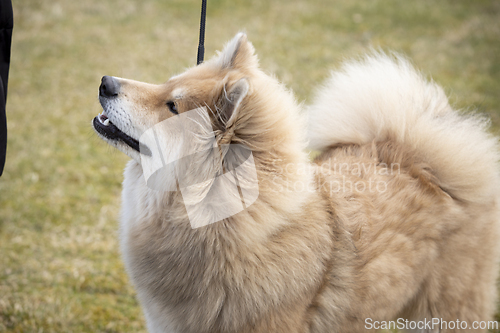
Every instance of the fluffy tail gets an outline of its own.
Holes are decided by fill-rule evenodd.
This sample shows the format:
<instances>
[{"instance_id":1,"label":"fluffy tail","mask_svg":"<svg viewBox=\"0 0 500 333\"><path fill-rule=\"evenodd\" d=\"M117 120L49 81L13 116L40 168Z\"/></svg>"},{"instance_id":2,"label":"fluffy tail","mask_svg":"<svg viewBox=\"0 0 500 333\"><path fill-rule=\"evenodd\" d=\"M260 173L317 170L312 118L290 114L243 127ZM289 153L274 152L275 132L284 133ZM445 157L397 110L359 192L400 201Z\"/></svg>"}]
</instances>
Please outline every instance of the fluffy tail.
<instances>
[{"instance_id":1,"label":"fluffy tail","mask_svg":"<svg viewBox=\"0 0 500 333\"><path fill-rule=\"evenodd\" d=\"M438 180L440 186L454 197L463 200L475 202L484 202L493 196L497 196L499 180L497 165L499 156L496 139L487 132L488 121L476 115L464 115L452 109L442 89L437 85L424 79L407 60L399 56L390 56L380 53L373 53L360 61L346 63L340 71L332 73L331 77L319 91L315 102L309 109L309 127L308 132L310 149L321 150L338 143L349 143L362 144L389 139L395 140L412 148L429 164Z\"/></svg>"}]
</instances>

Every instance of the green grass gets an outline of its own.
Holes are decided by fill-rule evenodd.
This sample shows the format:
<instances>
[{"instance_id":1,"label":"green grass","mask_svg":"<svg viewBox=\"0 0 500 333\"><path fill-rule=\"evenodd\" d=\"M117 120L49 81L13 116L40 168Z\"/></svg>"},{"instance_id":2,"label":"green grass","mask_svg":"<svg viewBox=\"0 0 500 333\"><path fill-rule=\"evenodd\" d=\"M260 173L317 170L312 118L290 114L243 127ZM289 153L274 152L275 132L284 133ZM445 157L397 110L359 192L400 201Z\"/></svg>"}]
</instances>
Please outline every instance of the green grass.
<instances>
[{"instance_id":1,"label":"green grass","mask_svg":"<svg viewBox=\"0 0 500 333\"><path fill-rule=\"evenodd\" d=\"M6 170L0 180L0 332L145 332L144 320L120 259L116 232L119 211L122 170L127 158L97 139L90 126L90 121L100 110L97 99L97 90L101 76L106 74L159 83L195 64L197 44L200 1L70 0L14 0L15 25L7 110L8 114L9 138ZM211 0L208 5L206 56L209 57L239 30L245 30L254 44L264 69L275 74L295 91L299 101L309 101L316 85L343 59L361 54L372 47L399 51L408 55L423 72L445 87L455 105L460 108L476 109L492 118L495 132L500 128L500 1L428 0L274 1Z\"/></svg>"}]
</instances>

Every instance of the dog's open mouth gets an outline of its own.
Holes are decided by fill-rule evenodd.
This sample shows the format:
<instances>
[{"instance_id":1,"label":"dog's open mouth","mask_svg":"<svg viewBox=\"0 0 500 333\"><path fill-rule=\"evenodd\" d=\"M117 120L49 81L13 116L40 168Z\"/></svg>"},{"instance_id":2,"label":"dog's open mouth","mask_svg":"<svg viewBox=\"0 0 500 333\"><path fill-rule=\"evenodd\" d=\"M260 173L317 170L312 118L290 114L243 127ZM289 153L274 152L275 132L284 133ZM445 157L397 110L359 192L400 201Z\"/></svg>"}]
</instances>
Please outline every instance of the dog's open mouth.
<instances>
[{"instance_id":1,"label":"dog's open mouth","mask_svg":"<svg viewBox=\"0 0 500 333\"><path fill-rule=\"evenodd\" d=\"M113 124L108 118L105 114L100 114L93 119L93 125L96 131L107 139L112 140L121 141L126 144L130 147L138 152L146 155L151 156L151 152L148 147L144 145L139 143L139 141L133 138L126 134Z\"/></svg>"}]
</instances>

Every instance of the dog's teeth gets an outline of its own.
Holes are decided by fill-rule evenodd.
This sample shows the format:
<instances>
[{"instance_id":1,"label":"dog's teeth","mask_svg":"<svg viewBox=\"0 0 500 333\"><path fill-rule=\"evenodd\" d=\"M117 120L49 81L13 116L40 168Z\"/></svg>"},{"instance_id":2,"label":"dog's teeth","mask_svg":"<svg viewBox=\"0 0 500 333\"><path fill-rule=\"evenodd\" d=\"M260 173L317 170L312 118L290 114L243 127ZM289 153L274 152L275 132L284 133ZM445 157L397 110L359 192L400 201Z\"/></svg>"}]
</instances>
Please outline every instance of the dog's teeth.
<instances>
[{"instance_id":1,"label":"dog's teeth","mask_svg":"<svg viewBox=\"0 0 500 333\"><path fill-rule=\"evenodd\" d=\"M108 120L110 119L107 119L102 123L106 126L108 126L110 121Z\"/></svg>"}]
</instances>

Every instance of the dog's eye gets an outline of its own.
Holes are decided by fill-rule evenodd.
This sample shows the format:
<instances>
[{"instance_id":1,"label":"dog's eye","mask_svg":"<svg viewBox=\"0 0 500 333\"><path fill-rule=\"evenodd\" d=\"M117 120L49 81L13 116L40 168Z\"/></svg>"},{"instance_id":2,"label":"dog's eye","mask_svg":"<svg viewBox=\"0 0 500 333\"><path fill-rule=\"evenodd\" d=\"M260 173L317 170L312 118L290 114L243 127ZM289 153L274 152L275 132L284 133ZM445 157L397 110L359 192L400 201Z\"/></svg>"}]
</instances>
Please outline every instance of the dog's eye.
<instances>
[{"instance_id":1,"label":"dog's eye","mask_svg":"<svg viewBox=\"0 0 500 333\"><path fill-rule=\"evenodd\" d=\"M177 115L178 113L177 108L174 102L172 101L170 101L166 103L169 109L172 113Z\"/></svg>"}]
</instances>

